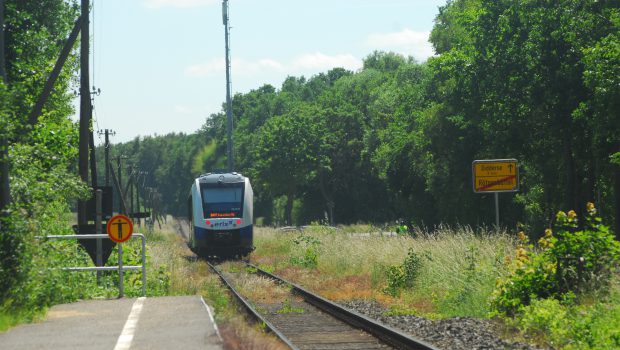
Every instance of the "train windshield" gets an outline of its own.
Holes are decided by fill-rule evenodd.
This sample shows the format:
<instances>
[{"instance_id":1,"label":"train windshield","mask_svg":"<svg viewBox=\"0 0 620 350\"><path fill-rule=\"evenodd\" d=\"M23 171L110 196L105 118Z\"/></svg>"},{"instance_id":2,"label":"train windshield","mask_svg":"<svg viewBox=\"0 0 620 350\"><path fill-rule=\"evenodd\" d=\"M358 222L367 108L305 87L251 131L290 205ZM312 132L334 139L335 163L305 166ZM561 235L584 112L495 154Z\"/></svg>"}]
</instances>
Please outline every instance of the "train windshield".
<instances>
[{"instance_id":1,"label":"train windshield","mask_svg":"<svg viewBox=\"0 0 620 350\"><path fill-rule=\"evenodd\" d=\"M243 215L243 207L244 183L228 183L224 184L201 184L201 191L203 204L204 216L206 218L241 218Z\"/></svg>"}]
</instances>

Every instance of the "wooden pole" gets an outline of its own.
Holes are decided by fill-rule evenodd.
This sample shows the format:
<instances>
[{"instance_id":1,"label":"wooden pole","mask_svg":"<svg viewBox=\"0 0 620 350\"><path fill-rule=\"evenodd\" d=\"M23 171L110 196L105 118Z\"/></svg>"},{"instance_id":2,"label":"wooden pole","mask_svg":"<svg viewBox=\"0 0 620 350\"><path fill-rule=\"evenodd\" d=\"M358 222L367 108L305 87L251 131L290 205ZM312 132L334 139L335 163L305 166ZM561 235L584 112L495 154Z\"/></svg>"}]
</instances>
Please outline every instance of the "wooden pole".
<instances>
[{"instance_id":1,"label":"wooden pole","mask_svg":"<svg viewBox=\"0 0 620 350\"><path fill-rule=\"evenodd\" d=\"M90 123L92 110L91 105L89 85L89 25L89 0L81 0L81 16L82 20L81 33L80 64L80 103L79 136L79 163L78 161L79 176L84 183L88 183L90 130ZM86 205L86 201L78 201L78 225L83 225L87 224Z\"/></svg>"}]
</instances>

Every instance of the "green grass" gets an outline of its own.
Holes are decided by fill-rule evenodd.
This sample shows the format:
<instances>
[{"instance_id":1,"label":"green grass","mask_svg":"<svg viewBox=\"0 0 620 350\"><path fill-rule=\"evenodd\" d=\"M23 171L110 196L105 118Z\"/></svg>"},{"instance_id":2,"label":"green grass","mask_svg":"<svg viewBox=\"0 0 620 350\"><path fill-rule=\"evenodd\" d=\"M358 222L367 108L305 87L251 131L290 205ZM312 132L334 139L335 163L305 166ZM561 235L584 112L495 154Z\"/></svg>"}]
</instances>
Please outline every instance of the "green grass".
<instances>
[{"instance_id":1,"label":"green grass","mask_svg":"<svg viewBox=\"0 0 620 350\"><path fill-rule=\"evenodd\" d=\"M468 317L487 318L491 316L490 300L498 278L509 274L510 257L515 257L517 238L506 233L472 229L467 227L452 228L442 227L432 232L416 232L415 236L381 234L380 230L361 225L347 228L309 227L303 231L286 232L262 227L256 230L255 241L257 249L252 256L253 261L334 300L364 298L379 301L387 308L386 315L415 315L436 319L459 316ZM565 349L620 349L620 274L616 273L609 288L594 295L581 296L569 304L551 300L538 301L529 307L525 307L513 318L504 318L508 326L520 331L520 337L548 346ZM317 266L297 264L309 246L298 242L318 242L312 244L317 253ZM385 292L391 278L402 278L413 275L413 281L401 281L393 296ZM415 259L406 259L410 253Z\"/></svg>"},{"instance_id":2,"label":"green grass","mask_svg":"<svg viewBox=\"0 0 620 350\"><path fill-rule=\"evenodd\" d=\"M319 282L304 281L319 290L325 281L344 280L353 276L362 276L367 283L356 287L368 289L367 295L393 305L416 305L421 309L416 312L422 315L426 313L434 317L471 316L486 317L489 311L488 300L495 285L496 276L505 273L504 256L511 254L514 247L514 240L505 234L485 231L475 232L468 228L451 229L443 228L433 232L418 232L416 239L405 235L391 236L383 235L377 230L372 231L369 227L360 225L358 233L349 228L336 230L324 227L311 227L301 232L286 232L263 228L257 230L255 239L257 248L253 258L260 263L282 269L292 267L289 257L303 256L306 247L294 243L301 236L309 236L320 242L318 246L318 263L315 271L320 277ZM416 279L411 286L403 290L398 297L392 300L382 292L387 283L386 271L391 266L402 264L410 249L420 258L421 266Z\"/></svg>"},{"instance_id":3,"label":"green grass","mask_svg":"<svg viewBox=\"0 0 620 350\"><path fill-rule=\"evenodd\" d=\"M616 276L609 290L609 294L584 296L576 303L572 302L564 303L554 299L534 300L530 306L522 307L517 316L510 323L520 329L523 333L539 342L555 348L570 349L620 349L620 276Z\"/></svg>"}]
</instances>

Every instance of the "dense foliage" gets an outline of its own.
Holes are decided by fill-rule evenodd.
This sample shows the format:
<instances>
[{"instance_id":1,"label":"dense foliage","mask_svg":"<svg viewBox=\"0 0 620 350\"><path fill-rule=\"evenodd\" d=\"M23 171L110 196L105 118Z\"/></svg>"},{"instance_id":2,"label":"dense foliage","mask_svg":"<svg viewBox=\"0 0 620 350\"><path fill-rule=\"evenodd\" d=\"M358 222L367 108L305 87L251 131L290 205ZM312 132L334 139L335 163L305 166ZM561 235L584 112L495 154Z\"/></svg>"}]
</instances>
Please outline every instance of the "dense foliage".
<instances>
[{"instance_id":1,"label":"dense foliage","mask_svg":"<svg viewBox=\"0 0 620 350\"><path fill-rule=\"evenodd\" d=\"M393 53L375 52L366 58L362 69L354 73L339 68L310 77L288 77L279 89L268 85L234 96L233 105L236 170L250 176L256 191L256 215L266 223L299 224L326 219L333 223L380 222L401 219L410 226L444 223L481 225L493 223L492 196L474 194L471 188L471 162L476 159L517 158L520 165L520 192L500 195L502 225L519 225L531 232L540 232L551 223L557 210L568 207L584 213L583 202L596 201L604 218L611 222L620 216L620 105L620 73L620 1L581 0L559 1L521 0L455 0L440 8L431 37L437 55L422 64ZM141 139L121 147L141 163L144 156L163 161L142 165L161 174L180 174L178 187L170 189L165 176L155 181L160 190L170 192L164 199L173 214L184 213L178 193L186 193L190 177L222 167L225 159L225 112L211 115L200 132L179 141L189 153L182 154L165 148L170 137ZM146 141L160 145L155 149L145 150ZM169 161L154 156L160 153L170 154Z\"/></svg>"},{"instance_id":2,"label":"dense foliage","mask_svg":"<svg viewBox=\"0 0 620 350\"><path fill-rule=\"evenodd\" d=\"M85 254L75 254L75 243L54 245L41 239L45 235L71 233L70 203L79 197L88 197L88 190L75 174L78 135L76 127L69 118L73 110L70 101L74 98L71 87L77 62L73 54L67 62L35 126L28 124L28 117L78 15L78 8L75 1L57 0L33 1L7 1L3 2L5 9L5 52L7 81L0 81L0 137L8 141L8 153L10 165L10 191L12 202L2 217L0 237L0 328L16 321L15 316L30 318L50 304L81 298L90 292L82 284L93 283L92 279L64 273L54 268L68 265L83 265L88 261Z\"/></svg>"},{"instance_id":3,"label":"dense foliage","mask_svg":"<svg viewBox=\"0 0 620 350\"><path fill-rule=\"evenodd\" d=\"M47 235L74 234L71 225L75 219L72 214L72 206L78 198L87 198L91 193L76 174L75 166L77 156L78 128L71 120L76 57L73 53L65 64L52 93L35 125L29 125L28 118L30 113L78 15L78 8L75 1L57 0L31 1L7 1L2 2L5 7L5 52L7 81L0 81L0 135L8 144L11 204L2 212L0 227L0 328L1 332L18 322L35 318L50 305L98 296L115 297L118 292L112 283L98 285L96 275L92 273L67 273L60 268L70 266L87 266L92 263L86 252L78 248L76 241L56 241L43 239ZM167 275L155 272L149 280L150 293L161 294L167 287ZM142 281L133 274L126 274L126 292L131 295L138 295ZM126 263L135 265L136 249L128 244L125 256ZM102 281L115 279L105 275Z\"/></svg>"},{"instance_id":4,"label":"dense foliage","mask_svg":"<svg viewBox=\"0 0 620 350\"><path fill-rule=\"evenodd\" d=\"M579 230L577 214L572 210L567 213L558 211L556 233L548 228L540 239L538 249L528 242L526 235L520 232L520 243L517 249L517 255L514 261L508 261L512 268L511 273L505 278L498 280L497 287L494 293L493 306L498 312L513 315L522 308L531 304L533 300L550 298L560 300L569 300L578 295L606 290L620 259L620 244L596 215L596 210L593 204L589 202L584 229Z\"/></svg>"}]
</instances>

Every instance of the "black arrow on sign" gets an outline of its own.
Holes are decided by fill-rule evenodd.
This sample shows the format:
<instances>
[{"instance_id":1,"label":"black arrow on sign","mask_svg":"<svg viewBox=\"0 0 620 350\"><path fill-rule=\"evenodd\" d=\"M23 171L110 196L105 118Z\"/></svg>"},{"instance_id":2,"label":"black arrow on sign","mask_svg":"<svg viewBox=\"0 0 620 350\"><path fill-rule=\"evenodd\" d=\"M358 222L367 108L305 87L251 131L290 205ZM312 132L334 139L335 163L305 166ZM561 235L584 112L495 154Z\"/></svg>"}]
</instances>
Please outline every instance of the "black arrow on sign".
<instances>
[{"instance_id":1,"label":"black arrow on sign","mask_svg":"<svg viewBox=\"0 0 620 350\"><path fill-rule=\"evenodd\" d=\"M113 224L117 225L118 239L121 240L122 240L122 226L126 224L128 224L127 223L120 220L117 222Z\"/></svg>"}]
</instances>

